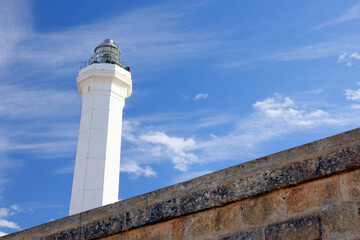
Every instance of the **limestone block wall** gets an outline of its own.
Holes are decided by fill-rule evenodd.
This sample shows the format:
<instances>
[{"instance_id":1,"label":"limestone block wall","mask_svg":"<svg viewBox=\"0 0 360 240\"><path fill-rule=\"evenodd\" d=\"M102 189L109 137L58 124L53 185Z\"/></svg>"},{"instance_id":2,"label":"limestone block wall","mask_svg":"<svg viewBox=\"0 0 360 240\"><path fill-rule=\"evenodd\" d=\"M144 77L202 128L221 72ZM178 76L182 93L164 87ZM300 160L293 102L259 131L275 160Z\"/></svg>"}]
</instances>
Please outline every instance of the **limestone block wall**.
<instances>
[{"instance_id":1,"label":"limestone block wall","mask_svg":"<svg viewBox=\"0 0 360 240\"><path fill-rule=\"evenodd\" d=\"M34 239L42 240L63 239L104 239L108 240L167 239L221 239L225 240L246 239L360 239L360 128L341 134L297 147L216 172L182 183L65 218L2 237L1 240Z\"/></svg>"}]
</instances>

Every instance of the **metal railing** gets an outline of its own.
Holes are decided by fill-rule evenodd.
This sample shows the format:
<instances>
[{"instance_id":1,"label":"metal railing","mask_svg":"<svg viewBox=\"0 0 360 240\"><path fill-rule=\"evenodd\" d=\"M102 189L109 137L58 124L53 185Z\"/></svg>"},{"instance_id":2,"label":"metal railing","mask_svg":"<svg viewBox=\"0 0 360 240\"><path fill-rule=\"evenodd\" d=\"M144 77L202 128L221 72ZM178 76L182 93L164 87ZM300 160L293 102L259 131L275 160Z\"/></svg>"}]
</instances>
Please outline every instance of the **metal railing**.
<instances>
[{"instance_id":1,"label":"metal railing","mask_svg":"<svg viewBox=\"0 0 360 240\"><path fill-rule=\"evenodd\" d=\"M98 57L93 56L91 57L90 57L88 61L81 61L80 66L80 70L86 67L91 65L92 64L103 63L107 63L116 64L123 68L126 67L126 61L123 61L120 57L117 62L115 59L113 59L111 60Z\"/></svg>"}]
</instances>

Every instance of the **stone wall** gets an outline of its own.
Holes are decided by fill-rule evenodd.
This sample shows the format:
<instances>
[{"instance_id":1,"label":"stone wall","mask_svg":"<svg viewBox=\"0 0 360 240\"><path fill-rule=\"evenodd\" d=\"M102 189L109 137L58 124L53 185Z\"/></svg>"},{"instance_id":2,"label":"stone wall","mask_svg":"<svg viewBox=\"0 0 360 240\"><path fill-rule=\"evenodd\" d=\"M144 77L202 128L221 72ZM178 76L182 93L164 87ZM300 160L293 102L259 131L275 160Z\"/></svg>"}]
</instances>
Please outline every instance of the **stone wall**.
<instances>
[{"instance_id":1,"label":"stone wall","mask_svg":"<svg viewBox=\"0 0 360 240\"><path fill-rule=\"evenodd\" d=\"M182 183L92 210L61 219L32 228L2 237L1 240L34 239L44 240L57 239L104 239L108 240L137 239L228 239L360 239L360 128L284 151L216 172Z\"/></svg>"}]
</instances>

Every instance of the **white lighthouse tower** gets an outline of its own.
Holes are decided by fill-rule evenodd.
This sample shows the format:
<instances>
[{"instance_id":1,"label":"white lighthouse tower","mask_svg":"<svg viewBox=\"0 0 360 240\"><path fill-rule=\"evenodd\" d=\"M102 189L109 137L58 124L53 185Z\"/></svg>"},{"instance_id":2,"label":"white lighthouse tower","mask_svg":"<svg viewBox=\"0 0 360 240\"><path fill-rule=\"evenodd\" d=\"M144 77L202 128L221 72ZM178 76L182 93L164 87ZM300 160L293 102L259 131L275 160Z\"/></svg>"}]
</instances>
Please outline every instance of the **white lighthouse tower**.
<instances>
[{"instance_id":1,"label":"white lighthouse tower","mask_svg":"<svg viewBox=\"0 0 360 240\"><path fill-rule=\"evenodd\" d=\"M132 89L132 83L130 69L121 65L119 59L121 53L119 48L111 39L106 39L104 42L95 48L95 54L88 66L80 70L77 79L78 90L82 97L82 109L77 149L69 215L78 213L118 201L120 164L120 153L122 126L122 115L125 99L131 95Z\"/></svg>"}]
</instances>

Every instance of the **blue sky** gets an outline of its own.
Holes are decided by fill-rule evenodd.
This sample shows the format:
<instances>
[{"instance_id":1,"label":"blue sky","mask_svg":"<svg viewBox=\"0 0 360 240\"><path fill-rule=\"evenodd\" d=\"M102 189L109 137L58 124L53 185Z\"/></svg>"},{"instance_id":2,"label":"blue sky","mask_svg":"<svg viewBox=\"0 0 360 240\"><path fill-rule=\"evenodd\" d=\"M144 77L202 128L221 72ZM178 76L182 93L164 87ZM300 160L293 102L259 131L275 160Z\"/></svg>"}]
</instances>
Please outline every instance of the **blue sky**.
<instances>
[{"instance_id":1,"label":"blue sky","mask_svg":"<svg viewBox=\"0 0 360 240\"><path fill-rule=\"evenodd\" d=\"M52 1L0 0L0 235L13 232L67 216L69 206L81 107L81 99L77 92L76 79L81 61L87 60L96 46L106 38L112 38L120 47L123 57L131 67L134 93L125 101L119 199L125 199L279 151L358 127L360 120L360 4L350 0L316 1L225 1L105 1Z\"/></svg>"}]
</instances>

